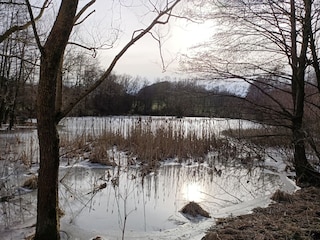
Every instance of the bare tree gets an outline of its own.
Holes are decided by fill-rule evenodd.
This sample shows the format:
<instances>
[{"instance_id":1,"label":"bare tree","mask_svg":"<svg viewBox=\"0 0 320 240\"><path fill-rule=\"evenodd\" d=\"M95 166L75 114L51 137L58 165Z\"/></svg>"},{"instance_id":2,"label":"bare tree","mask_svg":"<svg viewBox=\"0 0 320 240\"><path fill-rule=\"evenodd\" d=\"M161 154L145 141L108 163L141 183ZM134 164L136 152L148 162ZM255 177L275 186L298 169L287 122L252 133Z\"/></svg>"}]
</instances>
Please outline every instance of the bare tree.
<instances>
[{"instance_id":1,"label":"bare tree","mask_svg":"<svg viewBox=\"0 0 320 240\"><path fill-rule=\"evenodd\" d=\"M201 13L198 17L215 20L219 25L217 32L211 42L197 47L197 55L185 57L184 67L192 72L197 72L212 78L236 78L248 82L261 90L261 84L279 89L279 84L287 84L291 88L282 90L290 93L292 102L288 105L267 91L261 91L278 107L267 109L282 115L286 122L282 125L291 129L294 152L293 163L297 177L297 184L302 185L308 184L319 185L319 174L308 161L306 151L306 145L309 137L306 130L305 119L306 94L305 87L309 83L306 77L310 71L316 72L318 83L320 75L317 53L316 43L319 39L319 14L317 10L320 1L299 0L277 1L270 0L256 1L239 0L229 1L217 1L206 3L202 1L197 2Z\"/></svg>"},{"instance_id":2,"label":"bare tree","mask_svg":"<svg viewBox=\"0 0 320 240\"><path fill-rule=\"evenodd\" d=\"M0 87L1 85L0 94L0 122L9 122L9 128L10 130L15 122L16 115L15 111L18 103L18 98L19 92L23 90L25 82L30 78L30 74L36 69L37 52L32 49L32 44L29 40L31 35L29 29L26 27L16 27L24 25L25 20L24 16L28 14L24 4L19 1L16 2L9 2L6 4L0 5L0 19L4 25L0 28L2 32L0 39ZM40 15L36 18L39 19Z\"/></svg>"},{"instance_id":3,"label":"bare tree","mask_svg":"<svg viewBox=\"0 0 320 240\"><path fill-rule=\"evenodd\" d=\"M73 28L79 18L95 1L91 0L81 9L77 12L78 4L78 0L71 1L67 0L62 0L54 23L46 40L44 45L42 45L35 24L31 6L28 0L26 0L28 7L35 37L41 54L40 73L37 102L38 104L37 114L38 126L38 134L40 149L40 165L38 182L37 221L35 239L59 239L59 221L57 213L58 205L58 180L59 158L59 136L57 130L57 123L64 117L84 98L101 84L104 80L108 78L119 59L123 57L126 51L135 43L145 35L148 34L153 27L159 24L166 24L169 20L174 7L182 0L164 1L160 9L156 4L152 4L152 10L155 16L145 28L134 32L131 39L115 57L108 68L96 82L87 88L83 94L62 109L56 109L58 75L61 71L61 62Z\"/></svg>"},{"instance_id":4,"label":"bare tree","mask_svg":"<svg viewBox=\"0 0 320 240\"><path fill-rule=\"evenodd\" d=\"M1 32L0 37L0 43L1 43L11 36L13 33L24 30L30 27L33 21L29 21L23 22L23 23L19 21L14 24L12 24L9 26L3 26L3 32ZM19 15L20 15L19 8L21 11L21 7L24 7L25 5L24 1L20 0L16 0L18 1L11 1L3 2L2 1L1 6L9 7L10 10L5 14L2 16ZM36 8L39 9L37 16L32 20L37 21L42 17L45 10L47 8L50 1L49 0L45 0L40 8ZM2 23L3 23L7 22L2 19Z\"/></svg>"}]
</instances>

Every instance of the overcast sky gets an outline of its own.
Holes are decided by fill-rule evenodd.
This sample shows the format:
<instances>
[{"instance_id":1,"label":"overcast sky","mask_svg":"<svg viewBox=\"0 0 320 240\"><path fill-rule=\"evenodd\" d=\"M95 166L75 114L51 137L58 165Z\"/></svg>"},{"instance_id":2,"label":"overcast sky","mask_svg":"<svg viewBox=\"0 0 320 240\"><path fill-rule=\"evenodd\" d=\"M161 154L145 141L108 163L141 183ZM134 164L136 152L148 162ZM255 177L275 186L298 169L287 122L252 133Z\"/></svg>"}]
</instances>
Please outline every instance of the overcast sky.
<instances>
[{"instance_id":1,"label":"overcast sky","mask_svg":"<svg viewBox=\"0 0 320 240\"><path fill-rule=\"evenodd\" d=\"M163 38L162 52L165 65L169 64L165 72L163 72L158 44L149 34L145 36L128 51L118 63L114 70L117 73L122 74L126 73L134 76L138 75L142 77L153 78L161 78L167 76L180 76L178 70L180 53L185 53L191 46L208 38L212 35L211 30L208 25L200 24L196 24L182 20L171 19L169 26L161 26L159 30ZM88 41L94 41L97 45L110 42L110 36L112 36L111 41L115 38L113 33L118 32L118 37L112 49L99 51L98 56L101 64L105 69L113 58L128 41L131 37L133 32L146 26L155 15L150 14L150 11L137 0L133 1L128 0L124 1L129 7L119 5L117 1L96 0L98 1L89 9L97 11L86 20L86 24L81 26L77 33ZM121 31L111 30L113 28Z\"/></svg>"}]
</instances>

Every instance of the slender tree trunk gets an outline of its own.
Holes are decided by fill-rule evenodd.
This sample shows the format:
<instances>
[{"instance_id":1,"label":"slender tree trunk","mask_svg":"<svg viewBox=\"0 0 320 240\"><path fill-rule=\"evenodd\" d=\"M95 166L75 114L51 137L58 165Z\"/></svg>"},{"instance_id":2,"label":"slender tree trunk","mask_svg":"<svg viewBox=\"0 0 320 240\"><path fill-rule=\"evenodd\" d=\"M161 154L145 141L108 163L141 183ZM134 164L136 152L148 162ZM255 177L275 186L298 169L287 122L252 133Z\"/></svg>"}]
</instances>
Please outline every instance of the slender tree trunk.
<instances>
[{"instance_id":1,"label":"slender tree trunk","mask_svg":"<svg viewBox=\"0 0 320 240\"><path fill-rule=\"evenodd\" d=\"M316 35L316 30L313 31L312 28L312 18L310 17L305 20L305 24L308 29L309 29L310 35L310 48L312 56L312 65L314 69L316 75L317 85L319 93L320 93L320 66L318 57ZM304 3L309 12L311 13L312 6L312 2L309 0L304 0Z\"/></svg>"},{"instance_id":2,"label":"slender tree trunk","mask_svg":"<svg viewBox=\"0 0 320 240\"><path fill-rule=\"evenodd\" d=\"M38 134L40 149L40 166L38 180L38 192L37 215L36 235L35 238L40 240L44 239L53 240L60 239L59 234L59 220L57 215L58 203L58 180L59 158L59 138L56 127L55 115L53 110L54 108L54 100L52 104L50 99L54 99L55 91L52 90L51 84L42 84L39 88L39 92L42 92L38 96ZM45 70L51 71L48 66L42 66L47 64L41 63L42 67L41 74L46 74Z\"/></svg>"},{"instance_id":3,"label":"slender tree trunk","mask_svg":"<svg viewBox=\"0 0 320 240\"><path fill-rule=\"evenodd\" d=\"M37 103L38 105L37 113L38 129L38 134L40 150L40 165L38 181L37 222L35 240L55 240L60 239L59 230L59 221L57 213L58 205L58 187L59 153L59 136L57 130L57 117L55 105L56 103L56 96L57 78L59 74L61 60L71 32L74 24L74 20L78 3L78 0L62 0L58 16L44 46L41 50L40 77L38 89Z\"/></svg>"},{"instance_id":4,"label":"slender tree trunk","mask_svg":"<svg viewBox=\"0 0 320 240\"><path fill-rule=\"evenodd\" d=\"M24 67L22 61L20 61L19 65L19 72L17 76L16 77L14 92L13 96L12 105L10 108L9 117L9 130L13 130L12 129L15 123L16 117L16 115L15 110L16 112L17 99L19 95L20 87L23 83L24 82L22 78L23 78L23 73ZM25 52L25 46L23 46L21 54L22 59L24 58ZM17 69L18 68L18 64L16 64Z\"/></svg>"},{"instance_id":5,"label":"slender tree trunk","mask_svg":"<svg viewBox=\"0 0 320 240\"><path fill-rule=\"evenodd\" d=\"M292 96L294 109L293 110L292 127L294 150L294 165L296 173L296 178L297 184L301 186L310 185L320 185L320 175L314 169L307 159L305 145L306 138L303 125L305 97L305 73L307 65L307 53L311 31L311 27L309 26L311 17L311 2L308 0L304 0L305 7L304 26L302 32L302 40L299 54L297 51L297 44L296 17L295 1L291 0L291 37L292 47L291 51L292 65Z\"/></svg>"}]
</instances>

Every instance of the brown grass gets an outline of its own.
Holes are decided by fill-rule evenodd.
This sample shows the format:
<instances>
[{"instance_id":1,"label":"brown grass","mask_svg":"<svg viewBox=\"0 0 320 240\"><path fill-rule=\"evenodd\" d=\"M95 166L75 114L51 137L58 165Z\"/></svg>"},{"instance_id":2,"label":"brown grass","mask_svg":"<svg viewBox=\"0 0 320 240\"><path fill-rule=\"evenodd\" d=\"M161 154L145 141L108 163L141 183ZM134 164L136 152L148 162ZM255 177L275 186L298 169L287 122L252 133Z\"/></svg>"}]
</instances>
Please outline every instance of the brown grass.
<instances>
[{"instance_id":1,"label":"brown grass","mask_svg":"<svg viewBox=\"0 0 320 240\"><path fill-rule=\"evenodd\" d=\"M160 164L160 162L170 159L180 162L204 162L209 152L214 153L214 160L210 161L211 167L217 163L226 164L230 164L232 159L234 163L240 163L244 165L249 169L252 169L255 161L262 161L264 157L264 152L258 147L253 144L251 149L246 142L240 142L236 143L227 138L217 138L211 129L206 127L201 128L197 133L190 131L188 133L180 122L172 121L161 122L156 126L152 125L152 118L144 121L135 121L129 128L125 124L117 130L110 129L110 126L90 134L86 133L80 134L74 141L72 137L64 136L61 141L62 154L65 159L76 159L80 158L87 159L94 163L101 163L109 166L141 164L143 175L153 172ZM126 161L120 163L113 153L122 152L126 153L127 157ZM109 151L115 148L115 152Z\"/></svg>"},{"instance_id":2,"label":"brown grass","mask_svg":"<svg viewBox=\"0 0 320 240\"><path fill-rule=\"evenodd\" d=\"M256 128L248 129L231 129L223 131L223 134L227 136L239 139L245 140L254 144L257 145L265 147L287 147L291 145L291 134L289 130L284 128L267 126L267 127Z\"/></svg>"},{"instance_id":3,"label":"brown grass","mask_svg":"<svg viewBox=\"0 0 320 240\"><path fill-rule=\"evenodd\" d=\"M198 203L194 202L190 202L182 208L181 211L183 213L191 216L194 217L202 216L203 217L210 218L210 217L209 213L202 208Z\"/></svg>"},{"instance_id":4,"label":"brown grass","mask_svg":"<svg viewBox=\"0 0 320 240\"><path fill-rule=\"evenodd\" d=\"M35 234L33 234L24 238L26 240L33 240L35 236Z\"/></svg>"},{"instance_id":5,"label":"brown grass","mask_svg":"<svg viewBox=\"0 0 320 240\"><path fill-rule=\"evenodd\" d=\"M272 195L271 199L276 202L290 202L288 203L292 202L292 195L288 193L284 192L280 190L278 190Z\"/></svg>"},{"instance_id":6,"label":"brown grass","mask_svg":"<svg viewBox=\"0 0 320 240\"><path fill-rule=\"evenodd\" d=\"M214 143L215 138L204 139L196 136L195 134L189 134L188 133L186 137L182 132L176 131L172 129L163 127L158 129L154 133L149 130L139 129L133 129L123 145L118 146L123 150L125 150L135 155L143 162L156 162L172 158L177 158L181 161L191 158L201 158L205 156L212 148Z\"/></svg>"},{"instance_id":7,"label":"brown grass","mask_svg":"<svg viewBox=\"0 0 320 240\"><path fill-rule=\"evenodd\" d=\"M110 159L113 159L109 156L108 151L110 147L106 144L103 143L105 142L101 140L103 139L98 139L97 142L94 143L90 152L89 159L92 163L98 163L109 166L114 166L118 165L114 162L114 158L113 161Z\"/></svg>"},{"instance_id":8,"label":"brown grass","mask_svg":"<svg viewBox=\"0 0 320 240\"><path fill-rule=\"evenodd\" d=\"M23 164L27 167L30 168L32 163L32 160L29 155L25 152L27 151L23 151L20 156L20 159Z\"/></svg>"},{"instance_id":9,"label":"brown grass","mask_svg":"<svg viewBox=\"0 0 320 240\"><path fill-rule=\"evenodd\" d=\"M251 214L230 218L217 219L216 225L209 230L203 240L215 240L219 239L234 240L267 240L290 239L313 240L320 239L320 223L319 219L320 213L320 201L318 201L320 194L320 188L304 188L291 195L291 200L278 202L272 204L266 208L260 208L254 209L253 213Z\"/></svg>"},{"instance_id":10,"label":"brown grass","mask_svg":"<svg viewBox=\"0 0 320 240\"><path fill-rule=\"evenodd\" d=\"M183 161L189 159L198 159L199 161L203 159L209 151L220 148L226 144L226 142L221 140L216 139L214 135L202 134L206 137L200 137L193 133L185 134L182 129L174 130L172 125L161 126L153 131L149 125L144 126L140 124L136 124L124 134L117 132L113 132L108 129L104 131L99 135L88 137L86 134L86 141L82 133L83 139L78 139L69 141L65 136L62 140L61 147L63 148L63 152L68 152L68 156L72 156L72 152L77 152L79 155L79 149L84 148L83 152L89 152L89 158L91 162L111 165L115 165L112 156L108 156L108 150L109 150L116 146L118 150L127 152L128 156L135 157L138 161L155 167L159 161L176 158L180 161ZM67 150L69 149L74 149L74 151Z\"/></svg>"},{"instance_id":11,"label":"brown grass","mask_svg":"<svg viewBox=\"0 0 320 240\"><path fill-rule=\"evenodd\" d=\"M22 186L24 188L30 189L32 190L37 189L38 185L38 177L35 175L33 175L25 181Z\"/></svg>"}]
</instances>

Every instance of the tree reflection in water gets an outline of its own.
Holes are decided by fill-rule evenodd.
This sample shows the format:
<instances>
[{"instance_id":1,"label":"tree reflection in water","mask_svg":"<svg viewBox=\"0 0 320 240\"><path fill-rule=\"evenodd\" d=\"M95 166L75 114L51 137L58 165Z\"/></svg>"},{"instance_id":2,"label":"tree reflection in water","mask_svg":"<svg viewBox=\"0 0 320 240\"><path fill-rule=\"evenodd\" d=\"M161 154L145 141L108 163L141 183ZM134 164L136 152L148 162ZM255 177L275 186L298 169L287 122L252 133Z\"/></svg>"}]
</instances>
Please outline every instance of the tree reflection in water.
<instances>
[{"instance_id":1,"label":"tree reflection in water","mask_svg":"<svg viewBox=\"0 0 320 240\"><path fill-rule=\"evenodd\" d=\"M79 166L68 170L68 174L64 178L63 183L65 191L60 202L66 212L66 216L72 223L83 229L94 229L98 231L118 231L119 234L132 231L160 231L176 227L181 223L181 217L179 211L185 204L191 201L199 202L208 212L216 212L224 207L241 202L251 200L255 198L275 191L281 184L280 179L273 175L267 175L261 174L261 169L257 168L248 175L248 170L239 166L235 167L224 166L223 174L219 175L209 169L206 163L200 164L196 163L192 165L178 164L169 164L161 166L157 171L142 177L138 168L120 168L122 170L99 167L93 165ZM93 192L93 190L105 183L105 187ZM117 178L118 184L114 185L111 180Z\"/></svg>"}]
</instances>

